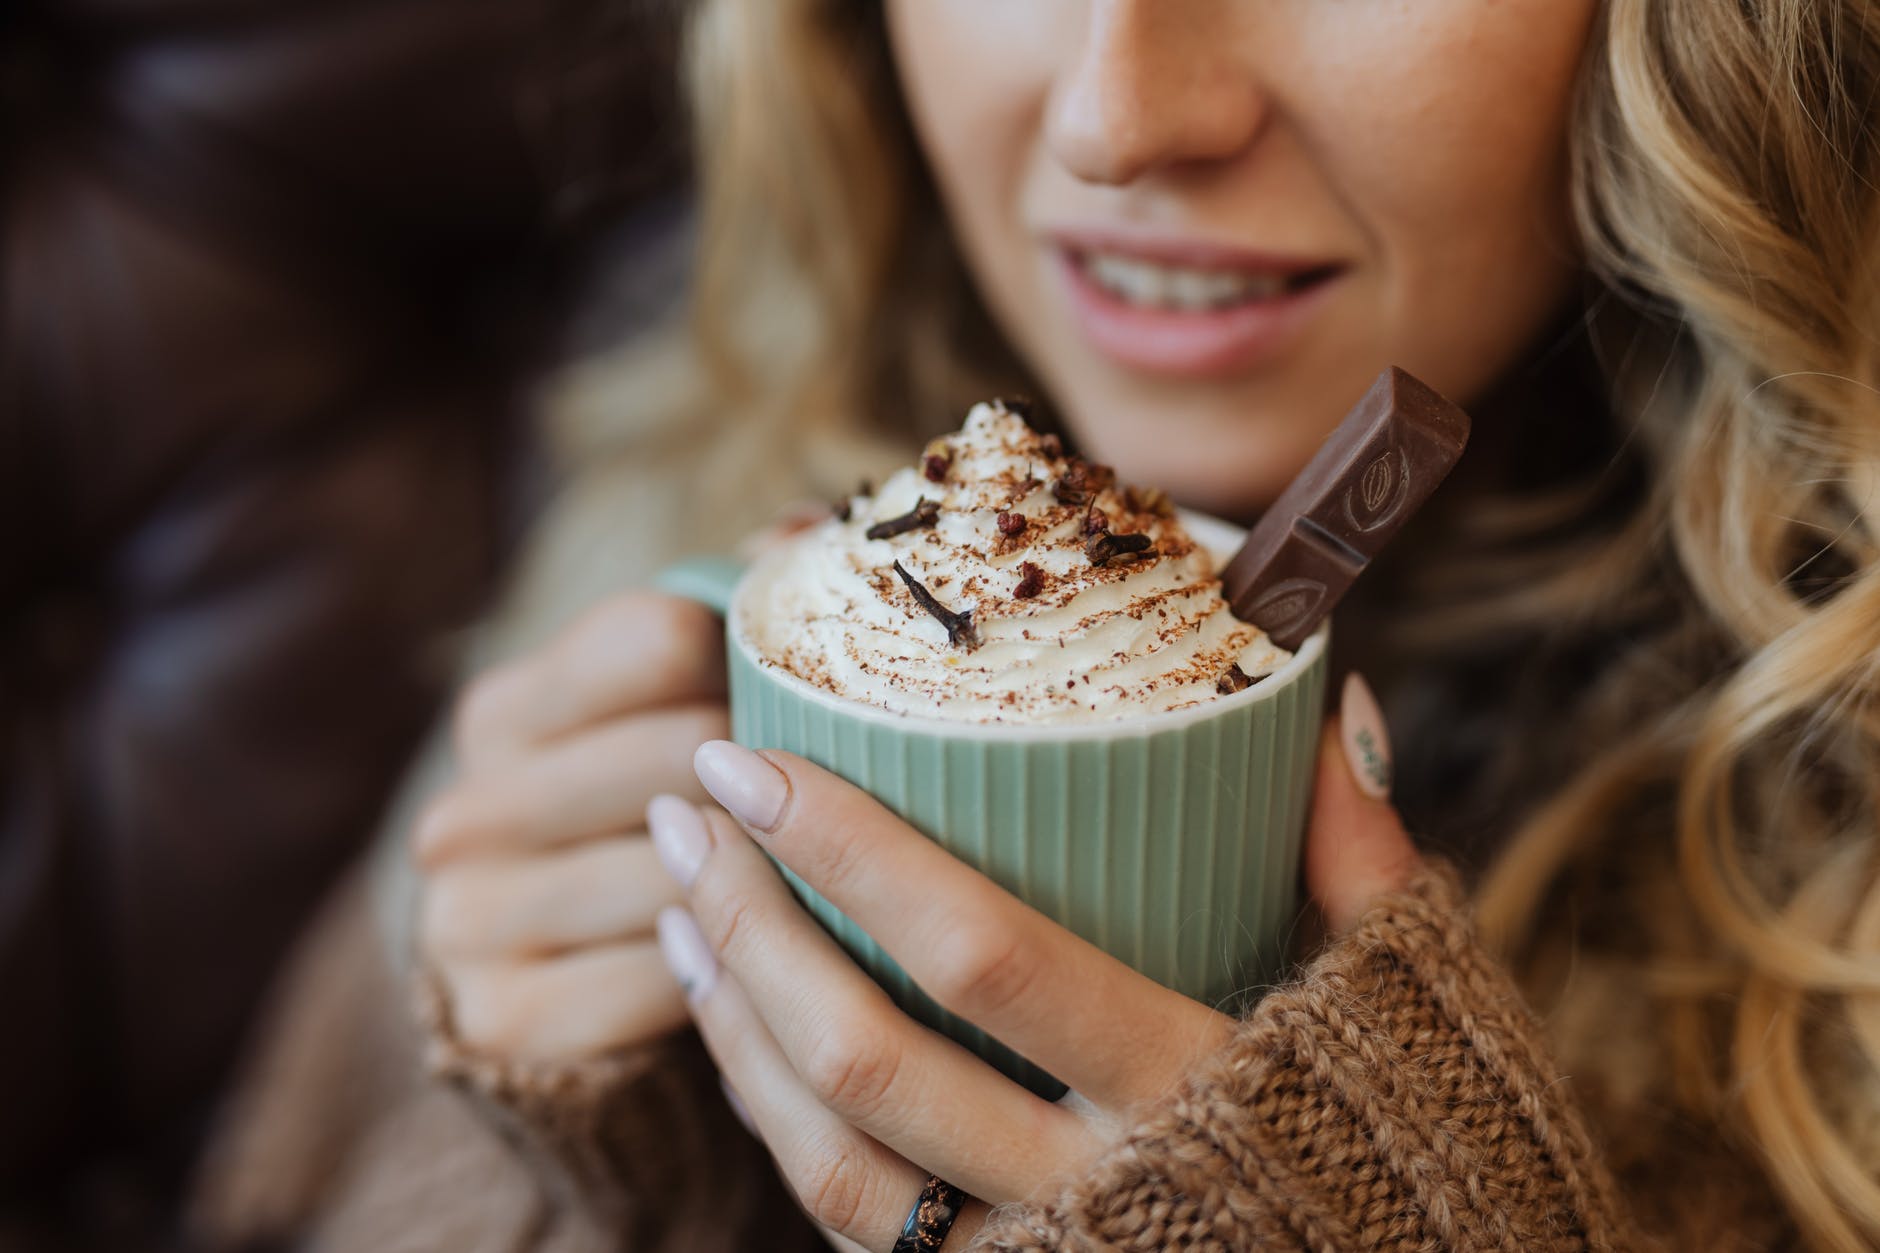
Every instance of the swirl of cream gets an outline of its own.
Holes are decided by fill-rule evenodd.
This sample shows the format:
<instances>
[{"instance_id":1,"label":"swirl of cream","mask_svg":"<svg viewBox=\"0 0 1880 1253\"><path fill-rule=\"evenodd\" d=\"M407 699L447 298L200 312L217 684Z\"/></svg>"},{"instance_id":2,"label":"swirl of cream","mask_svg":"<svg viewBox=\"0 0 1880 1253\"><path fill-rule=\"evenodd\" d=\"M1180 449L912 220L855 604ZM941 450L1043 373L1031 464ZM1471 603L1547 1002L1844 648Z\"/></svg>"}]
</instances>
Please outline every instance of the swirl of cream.
<instances>
[{"instance_id":1,"label":"swirl of cream","mask_svg":"<svg viewBox=\"0 0 1880 1253\"><path fill-rule=\"evenodd\" d=\"M919 465L899 471L875 496L851 500L846 521L834 517L802 534L741 595L740 626L757 657L829 692L892 711L971 722L1064 723L1098 721L1189 706L1233 689L1233 666L1249 677L1270 673L1289 658L1256 628L1235 618L1223 599L1215 561L1157 496L1115 486L1107 470L1065 456L1054 438L1036 434L1015 411L996 403L976 405L960 432L931 446ZM950 633L934 609L969 617L967 631ZM929 608L895 568L897 564L932 600Z\"/></svg>"}]
</instances>

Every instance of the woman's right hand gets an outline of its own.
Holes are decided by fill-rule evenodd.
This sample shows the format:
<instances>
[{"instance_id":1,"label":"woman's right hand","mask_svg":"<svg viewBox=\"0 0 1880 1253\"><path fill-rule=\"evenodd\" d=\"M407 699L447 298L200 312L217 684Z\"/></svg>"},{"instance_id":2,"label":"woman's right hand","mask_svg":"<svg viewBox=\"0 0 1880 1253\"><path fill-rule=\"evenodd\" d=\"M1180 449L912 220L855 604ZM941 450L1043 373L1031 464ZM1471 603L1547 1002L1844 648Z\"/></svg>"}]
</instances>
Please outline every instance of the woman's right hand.
<instances>
[{"instance_id":1,"label":"woman's right hand","mask_svg":"<svg viewBox=\"0 0 1880 1253\"><path fill-rule=\"evenodd\" d=\"M458 1036L477 1051L506 1059L567 1062L659 1038L688 1022L682 996L660 957L653 933L658 910L684 897L658 861L644 828L647 802L662 791L706 801L690 763L699 744L727 735L722 625L710 611L690 601L655 593L632 593L596 607L544 649L481 675L461 698L454 723L459 776L425 810L412 840L423 883L419 945L446 985Z\"/></svg>"}]
</instances>

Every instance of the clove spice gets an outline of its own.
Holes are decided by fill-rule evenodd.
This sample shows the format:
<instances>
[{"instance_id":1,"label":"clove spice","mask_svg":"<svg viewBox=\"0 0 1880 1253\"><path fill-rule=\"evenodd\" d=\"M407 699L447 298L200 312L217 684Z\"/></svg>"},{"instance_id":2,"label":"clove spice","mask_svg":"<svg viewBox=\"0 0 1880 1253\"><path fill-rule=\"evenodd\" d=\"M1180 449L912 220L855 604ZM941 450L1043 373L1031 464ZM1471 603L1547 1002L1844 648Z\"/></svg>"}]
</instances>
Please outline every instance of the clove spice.
<instances>
[{"instance_id":1,"label":"clove spice","mask_svg":"<svg viewBox=\"0 0 1880 1253\"><path fill-rule=\"evenodd\" d=\"M978 642L970 611L955 612L948 609L922 584L916 579L897 560L893 562L893 568L919 605L943 625L947 633L950 644L969 649L977 646Z\"/></svg>"},{"instance_id":2,"label":"clove spice","mask_svg":"<svg viewBox=\"0 0 1880 1253\"><path fill-rule=\"evenodd\" d=\"M933 525L939 514L939 503L920 496L913 508L905 514L880 521L870 526L865 533L866 539L875 540L888 538L913 530Z\"/></svg>"},{"instance_id":3,"label":"clove spice","mask_svg":"<svg viewBox=\"0 0 1880 1253\"><path fill-rule=\"evenodd\" d=\"M1145 559L1154 556L1153 541L1149 535L1142 533L1118 534L1103 532L1092 537L1085 545L1086 554L1093 565L1100 567L1106 566L1110 560L1121 557L1127 559Z\"/></svg>"},{"instance_id":4,"label":"clove spice","mask_svg":"<svg viewBox=\"0 0 1880 1253\"><path fill-rule=\"evenodd\" d=\"M1061 503L1076 505L1088 504L1097 493L1111 486L1115 480L1115 473L1112 467L1073 457L1065 473L1053 487L1054 494Z\"/></svg>"}]
</instances>

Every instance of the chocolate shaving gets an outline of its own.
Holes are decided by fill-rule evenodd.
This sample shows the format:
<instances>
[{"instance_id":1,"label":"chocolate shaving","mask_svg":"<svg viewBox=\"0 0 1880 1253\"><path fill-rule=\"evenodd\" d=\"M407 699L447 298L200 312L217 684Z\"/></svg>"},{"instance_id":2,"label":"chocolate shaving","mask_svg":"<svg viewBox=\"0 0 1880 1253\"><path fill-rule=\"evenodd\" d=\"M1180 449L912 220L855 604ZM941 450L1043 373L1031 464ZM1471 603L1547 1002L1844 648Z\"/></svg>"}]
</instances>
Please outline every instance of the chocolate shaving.
<instances>
[{"instance_id":1,"label":"chocolate shaving","mask_svg":"<svg viewBox=\"0 0 1880 1253\"><path fill-rule=\"evenodd\" d=\"M913 530L934 525L939 513L939 504L922 497L917 499L915 506L905 514L877 522L869 527L865 533L866 538L872 540L889 538Z\"/></svg>"},{"instance_id":2,"label":"chocolate shaving","mask_svg":"<svg viewBox=\"0 0 1880 1253\"><path fill-rule=\"evenodd\" d=\"M1002 535L1009 537L1020 535L1024 532L1028 524L1026 517L1022 513L1010 512L999 512L995 519L997 528Z\"/></svg>"},{"instance_id":3,"label":"chocolate shaving","mask_svg":"<svg viewBox=\"0 0 1880 1253\"><path fill-rule=\"evenodd\" d=\"M1021 580L1014 589L1013 596L1019 599L1029 599L1035 597L1043 590L1043 572L1039 566L1032 562L1023 562L1020 566Z\"/></svg>"},{"instance_id":4,"label":"chocolate shaving","mask_svg":"<svg viewBox=\"0 0 1880 1253\"><path fill-rule=\"evenodd\" d=\"M1253 680L1235 663L1230 665L1217 682L1217 692L1222 695L1229 695L1244 690L1252 685Z\"/></svg>"},{"instance_id":5,"label":"chocolate shaving","mask_svg":"<svg viewBox=\"0 0 1880 1253\"><path fill-rule=\"evenodd\" d=\"M1039 448L1043 455L1051 459L1055 459L1063 455L1062 439L1057 434L1045 434L1039 438Z\"/></svg>"},{"instance_id":6,"label":"chocolate shaving","mask_svg":"<svg viewBox=\"0 0 1880 1253\"><path fill-rule=\"evenodd\" d=\"M1066 472L1053 488L1056 499L1066 504L1081 505L1089 503L1093 496L1115 482L1115 471L1109 466L1073 458Z\"/></svg>"},{"instance_id":7,"label":"chocolate shaving","mask_svg":"<svg viewBox=\"0 0 1880 1253\"><path fill-rule=\"evenodd\" d=\"M1088 535L1094 535L1107 531L1109 527L1109 521L1106 515L1096 504L1092 503L1085 517L1083 524L1083 534Z\"/></svg>"},{"instance_id":8,"label":"chocolate shaving","mask_svg":"<svg viewBox=\"0 0 1880 1253\"><path fill-rule=\"evenodd\" d=\"M915 578L896 559L892 567L920 606L941 623L947 632L949 643L970 649L977 646L978 642L970 611L956 612L949 610L937 600L931 592Z\"/></svg>"},{"instance_id":9,"label":"chocolate shaving","mask_svg":"<svg viewBox=\"0 0 1880 1253\"><path fill-rule=\"evenodd\" d=\"M1144 533L1118 534L1105 532L1092 537L1085 545L1086 554L1093 565L1102 567L1114 558L1145 559L1154 555L1152 538Z\"/></svg>"},{"instance_id":10,"label":"chocolate shaving","mask_svg":"<svg viewBox=\"0 0 1880 1253\"><path fill-rule=\"evenodd\" d=\"M843 498L833 506L834 516L839 520L846 523L852 519L852 498Z\"/></svg>"},{"instance_id":11,"label":"chocolate shaving","mask_svg":"<svg viewBox=\"0 0 1880 1253\"><path fill-rule=\"evenodd\" d=\"M935 484L944 482L953 458L953 453L945 441L937 439L931 442L924 451L921 464L924 477Z\"/></svg>"}]
</instances>

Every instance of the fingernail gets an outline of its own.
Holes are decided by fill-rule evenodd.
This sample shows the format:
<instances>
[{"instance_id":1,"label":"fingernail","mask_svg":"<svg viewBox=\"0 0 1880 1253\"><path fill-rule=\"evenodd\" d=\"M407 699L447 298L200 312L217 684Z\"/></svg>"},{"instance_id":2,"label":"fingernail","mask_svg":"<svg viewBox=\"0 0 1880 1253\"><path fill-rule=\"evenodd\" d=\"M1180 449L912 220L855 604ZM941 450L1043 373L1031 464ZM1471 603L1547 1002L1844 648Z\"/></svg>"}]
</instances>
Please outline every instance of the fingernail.
<instances>
[{"instance_id":1,"label":"fingernail","mask_svg":"<svg viewBox=\"0 0 1880 1253\"><path fill-rule=\"evenodd\" d=\"M772 830L780 818L789 792L788 782L782 772L756 753L728 741L716 740L704 743L695 753L694 764L697 777L712 796L741 822L762 831Z\"/></svg>"},{"instance_id":2,"label":"fingernail","mask_svg":"<svg viewBox=\"0 0 1880 1253\"><path fill-rule=\"evenodd\" d=\"M734 1088L721 1075L720 1085L729 1106L742 1125L753 1135L759 1135L747 1106Z\"/></svg>"},{"instance_id":3,"label":"fingernail","mask_svg":"<svg viewBox=\"0 0 1880 1253\"><path fill-rule=\"evenodd\" d=\"M683 887L690 888L710 850L710 837L703 816L697 808L678 796L662 794L654 797L647 806L646 819L655 850L668 873Z\"/></svg>"},{"instance_id":4,"label":"fingernail","mask_svg":"<svg viewBox=\"0 0 1880 1253\"><path fill-rule=\"evenodd\" d=\"M717 963L694 919L685 909L669 905L659 913L656 924L659 947L666 964L690 1003L697 1004L709 994L716 981Z\"/></svg>"},{"instance_id":5,"label":"fingernail","mask_svg":"<svg viewBox=\"0 0 1880 1253\"><path fill-rule=\"evenodd\" d=\"M1342 688L1340 718L1343 751L1360 790L1375 799L1387 800L1391 787L1392 765L1388 733L1381 710L1372 691L1360 674L1349 672Z\"/></svg>"}]
</instances>

